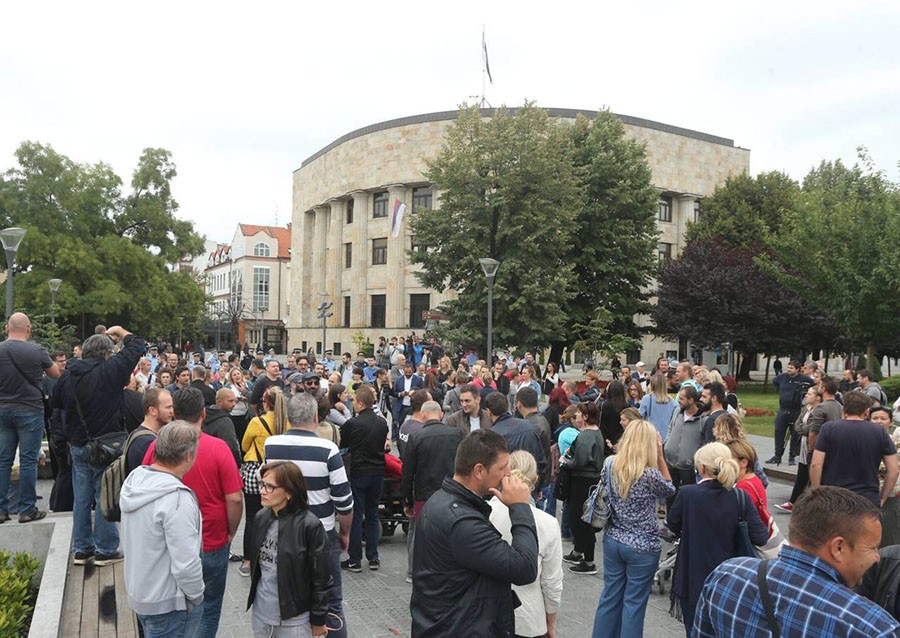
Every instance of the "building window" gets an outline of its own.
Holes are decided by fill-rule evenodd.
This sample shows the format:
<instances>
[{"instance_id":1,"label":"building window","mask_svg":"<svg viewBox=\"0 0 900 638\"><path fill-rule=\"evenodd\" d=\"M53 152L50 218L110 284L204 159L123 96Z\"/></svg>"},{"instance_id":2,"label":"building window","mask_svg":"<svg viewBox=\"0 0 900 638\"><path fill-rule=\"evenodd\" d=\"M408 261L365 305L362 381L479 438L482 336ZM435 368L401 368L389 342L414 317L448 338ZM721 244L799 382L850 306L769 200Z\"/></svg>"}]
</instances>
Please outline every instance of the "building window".
<instances>
[{"instance_id":1,"label":"building window","mask_svg":"<svg viewBox=\"0 0 900 638\"><path fill-rule=\"evenodd\" d=\"M344 296L343 313L343 327L348 329L351 325L351 296Z\"/></svg>"},{"instance_id":2,"label":"building window","mask_svg":"<svg viewBox=\"0 0 900 638\"><path fill-rule=\"evenodd\" d=\"M370 326L373 328L385 328L386 306L386 295L371 295L371 315Z\"/></svg>"},{"instance_id":3,"label":"building window","mask_svg":"<svg viewBox=\"0 0 900 638\"><path fill-rule=\"evenodd\" d=\"M412 195L412 212L414 213L420 210L432 209L432 189L429 187L421 187L419 188L413 188Z\"/></svg>"},{"instance_id":4,"label":"building window","mask_svg":"<svg viewBox=\"0 0 900 638\"><path fill-rule=\"evenodd\" d=\"M345 211L346 223L351 224L353 223L354 201L351 197L346 203Z\"/></svg>"},{"instance_id":5,"label":"building window","mask_svg":"<svg viewBox=\"0 0 900 638\"><path fill-rule=\"evenodd\" d=\"M671 197L665 196L660 196L659 203L658 220L664 222L672 222L672 201Z\"/></svg>"},{"instance_id":6,"label":"building window","mask_svg":"<svg viewBox=\"0 0 900 638\"><path fill-rule=\"evenodd\" d=\"M628 350L625 352L626 360L626 364L632 365L636 364L641 358L641 350ZM623 382L627 383L627 379Z\"/></svg>"},{"instance_id":7,"label":"building window","mask_svg":"<svg viewBox=\"0 0 900 638\"><path fill-rule=\"evenodd\" d=\"M671 260L672 256L672 243L658 243L658 261L661 263Z\"/></svg>"},{"instance_id":8,"label":"building window","mask_svg":"<svg viewBox=\"0 0 900 638\"><path fill-rule=\"evenodd\" d=\"M693 222L697 224L700 220L701 210L701 204L700 200L695 200L693 208Z\"/></svg>"},{"instance_id":9,"label":"building window","mask_svg":"<svg viewBox=\"0 0 900 638\"><path fill-rule=\"evenodd\" d=\"M316 344L315 352L320 355L324 354L322 351L322 342L317 341Z\"/></svg>"},{"instance_id":10,"label":"building window","mask_svg":"<svg viewBox=\"0 0 900 638\"><path fill-rule=\"evenodd\" d=\"M385 265L387 262L387 238L372 239L372 265Z\"/></svg>"},{"instance_id":11,"label":"building window","mask_svg":"<svg viewBox=\"0 0 900 638\"><path fill-rule=\"evenodd\" d=\"M342 342L333 342L333 346L332 351L333 354L336 359L340 359L342 355Z\"/></svg>"},{"instance_id":12,"label":"building window","mask_svg":"<svg viewBox=\"0 0 900 638\"><path fill-rule=\"evenodd\" d=\"M411 252L416 253L427 253L427 244L418 242L414 235L411 239Z\"/></svg>"},{"instance_id":13,"label":"building window","mask_svg":"<svg viewBox=\"0 0 900 638\"><path fill-rule=\"evenodd\" d=\"M373 217L376 218L387 217L388 213L388 206L389 196L387 191L383 191L374 194L373 201L374 206L373 211Z\"/></svg>"},{"instance_id":14,"label":"building window","mask_svg":"<svg viewBox=\"0 0 900 638\"><path fill-rule=\"evenodd\" d=\"M253 295L252 302L254 311L258 311L262 308L269 308L270 278L270 267L253 267Z\"/></svg>"},{"instance_id":15,"label":"building window","mask_svg":"<svg viewBox=\"0 0 900 638\"><path fill-rule=\"evenodd\" d=\"M254 256L259 257L270 257L270 247L265 243L261 242L254 245L253 252Z\"/></svg>"},{"instance_id":16,"label":"building window","mask_svg":"<svg viewBox=\"0 0 900 638\"><path fill-rule=\"evenodd\" d=\"M352 243L344 243L344 267L349 270L352 266Z\"/></svg>"},{"instance_id":17,"label":"building window","mask_svg":"<svg viewBox=\"0 0 900 638\"><path fill-rule=\"evenodd\" d=\"M301 348L304 353L306 353L308 349L308 342L306 341L302 341L301 344Z\"/></svg>"},{"instance_id":18,"label":"building window","mask_svg":"<svg viewBox=\"0 0 900 638\"><path fill-rule=\"evenodd\" d=\"M409 328L425 328L426 324L424 313L430 310L430 294L410 294L410 305Z\"/></svg>"}]
</instances>

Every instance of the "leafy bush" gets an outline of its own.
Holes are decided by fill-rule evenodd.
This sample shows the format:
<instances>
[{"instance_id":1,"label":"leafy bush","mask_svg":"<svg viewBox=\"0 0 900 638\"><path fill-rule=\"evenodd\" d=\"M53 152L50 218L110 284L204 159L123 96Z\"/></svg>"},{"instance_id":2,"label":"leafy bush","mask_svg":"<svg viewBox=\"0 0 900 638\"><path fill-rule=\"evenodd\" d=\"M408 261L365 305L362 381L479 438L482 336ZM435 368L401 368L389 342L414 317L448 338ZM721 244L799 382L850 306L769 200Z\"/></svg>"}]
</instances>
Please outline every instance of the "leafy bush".
<instances>
[{"instance_id":1,"label":"leafy bush","mask_svg":"<svg viewBox=\"0 0 900 638\"><path fill-rule=\"evenodd\" d=\"M892 376L883 379L880 384L885 393L887 394L889 401L893 403L900 395L900 376Z\"/></svg>"},{"instance_id":2,"label":"leafy bush","mask_svg":"<svg viewBox=\"0 0 900 638\"><path fill-rule=\"evenodd\" d=\"M33 595L32 581L39 567L39 562L28 553L22 552L11 556L9 552L0 551L0 638L17 638L29 618L33 608L31 602Z\"/></svg>"},{"instance_id":3,"label":"leafy bush","mask_svg":"<svg viewBox=\"0 0 900 638\"><path fill-rule=\"evenodd\" d=\"M857 362L856 369L857 371L868 368L873 372L874 381L879 382L883 379L883 375L880 364L880 358L876 356L871 366L867 365L866 355L860 355Z\"/></svg>"}]
</instances>

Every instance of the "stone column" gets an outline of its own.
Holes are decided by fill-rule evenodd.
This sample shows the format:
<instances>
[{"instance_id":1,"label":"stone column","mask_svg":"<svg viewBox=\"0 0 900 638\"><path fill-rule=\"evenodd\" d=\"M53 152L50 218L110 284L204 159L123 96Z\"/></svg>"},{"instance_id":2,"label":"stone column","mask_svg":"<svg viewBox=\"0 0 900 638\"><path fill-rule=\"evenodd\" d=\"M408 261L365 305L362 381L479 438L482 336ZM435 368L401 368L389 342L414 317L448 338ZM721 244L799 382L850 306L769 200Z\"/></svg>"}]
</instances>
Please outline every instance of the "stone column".
<instances>
[{"instance_id":1,"label":"stone column","mask_svg":"<svg viewBox=\"0 0 900 638\"><path fill-rule=\"evenodd\" d=\"M370 257L370 252L368 232L368 220L371 213L370 207L371 195L365 192L357 191L351 194L354 201L354 219L353 223L356 227L356 231L353 235L352 258L351 311L351 328L362 328L368 326L368 298L366 274Z\"/></svg>"},{"instance_id":2,"label":"stone column","mask_svg":"<svg viewBox=\"0 0 900 638\"><path fill-rule=\"evenodd\" d=\"M392 334L405 334L408 313L406 287L407 248L410 242L408 230L411 211L411 201L409 195L409 189L401 185L391 185L389 189L389 218L393 222L394 201L398 200L407 205L400 231L397 237L393 237L390 232L388 236L388 264L390 285L387 291L386 301L387 307L386 323L387 329Z\"/></svg>"},{"instance_id":3,"label":"stone column","mask_svg":"<svg viewBox=\"0 0 900 638\"><path fill-rule=\"evenodd\" d=\"M314 240L315 212L311 210L303 212L302 243L302 253L301 258L302 262L301 287L299 298L300 304L299 313L301 329L308 329L311 325L311 300L315 300L315 279L313 271L314 266L313 255L315 249Z\"/></svg>"},{"instance_id":4,"label":"stone column","mask_svg":"<svg viewBox=\"0 0 900 638\"><path fill-rule=\"evenodd\" d=\"M341 273L343 256L341 250L341 243L342 225L344 221L344 208L345 204L343 200L331 200L329 221L326 233L326 242L327 246L325 286L323 290L329 293L329 301L334 304L333 308L334 316L328 322L329 327L340 324L340 313L342 309L341 284Z\"/></svg>"},{"instance_id":5,"label":"stone column","mask_svg":"<svg viewBox=\"0 0 900 638\"><path fill-rule=\"evenodd\" d=\"M675 197L676 209L672 212L677 216L672 219L676 224L676 244L673 258L679 256L685 247L686 243L685 238L688 224L693 222L695 195L683 194Z\"/></svg>"}]
</instances>

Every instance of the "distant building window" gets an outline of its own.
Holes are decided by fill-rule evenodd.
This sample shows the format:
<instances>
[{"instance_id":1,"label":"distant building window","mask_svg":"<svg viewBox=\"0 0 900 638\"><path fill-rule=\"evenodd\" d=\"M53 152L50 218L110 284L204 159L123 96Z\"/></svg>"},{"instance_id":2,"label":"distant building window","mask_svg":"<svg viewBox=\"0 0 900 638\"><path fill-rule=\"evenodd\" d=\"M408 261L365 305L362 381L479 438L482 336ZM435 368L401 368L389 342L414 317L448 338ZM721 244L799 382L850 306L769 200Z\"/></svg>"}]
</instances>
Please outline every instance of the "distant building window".
<instances>
[{"instance_id":1,"label":"distant building window","mask_svg":"<svg viewBox=\"0 0 900 638\"><path fill-rule=\"evenodd\" d=\"M370 326L373 328L385 328L386 306L386 295L371 295L371 317Z\"/></svg>"},{"instance_id":2,"label":"distant building window","mask_svg":"<svg viewBox=\"0 0 900 638\"><path fill-rule=\"evenodd\" d=\"M658 259L660 263L662 263L671 260L672 256L672 243L658 243Z\"/></svg>"},{"instance_id":3,"label":"distant building window","mask_svg":"<svg viewBox=\"0 0 900 638\"><path fill-rule=\"evenodd\" d=\"M351 199L347 200L345 209L346 223L351 225L353 222L354 205L354 201L351 197Z\"/></svg>"},{"instance_id":4,"label":"distant building window","mask_svg":"<svg viewBox=\"0 0 900 638\"><path fill-rule=\"evenodd\" d=\"M387 238L372 239L372 265L385 265L387 262Z\"/></svg>"},{"instance_id":5,"label":"distant building window","mask_svg":"<svg viewBox=\"0 0 900 638\"><path fill-rule=\"evenodd\" d=\"M344 266L347 270L352 267L352 243L344 243Z\"/></svg>"},{"instance_id":6,"label":"distant building window","mask_svg":"<svg viewBox=\"0 0 900 638\"><path fill-rule=\"evenodd\" d=\"M253 251L254 256L259 257L270 257L270 248L266 243L260 242L255 245Z\"/></svg>"},{"instance_id":7,"label":"distant building window","mask_svg":"<svg viewBox=\"0 0 900 638\"><path fill-rule=\"evenodd\" d=\"M415 212L432 208L432 198L433 196L431 187L421 187L419 188L413 188L412 201L412 211Z\"/></svg>"},{"instance_id":8,"label":"distant building window","mask_svg":"<svg viewBox=\"0 0 900 638\"><path fill-rule=\"evenodd\" d=\"M700 221L701 211L701 200L695 200L693 210L693 222L696 223Z\"/></svg>"},{"instance_id":9,"label":"distant building window","mask_svg":"<svg viewBox=\"0 0 900 638\"><path fill-rule=\"evenodd\" d=\"M340 359L342 354L342 342L333 342L332 352L336 359Z\"/></svg>"},{"instance_id":10,"label":"distant building window","mask_svg":"<svg viewBox=\"0 0 900 638\"><path fill-rule=\"evenodd\" d=\"M315 350L317 354L324 354L322 351L322 342L318 341L317 340Z\"/></svg>"},{"instance_id":11,"label":"distant building window","mask_svg":"<svg viewBox=\"0 0 900 638\"><path fill-rule=\"evenodd\" d=\"M373 217L376 218L387 217L388 213L388 206L389 196L387 191L383 191L374 194L373 201L374 205L373 212Z\"/></svg>"},{"instance_id":12,"label":"distant building window","mask_svg":"<svg viewBox=\"0 0 900 638\"><path fill-rule=\"evenodd\" d=\"M308 342L306 341L302 341L301 346L301 348L304 353L307 352L308 348Z\"/></svg>"},{"instance_id":13,"label":"distant building window","mask_svg":"<svg viewBox=\"0 0 900 638\"><path fill-rule=\"evenodd\" d=\"M351 296L344 296L343 313L343 327L348 328L351 326Z\"/></svg>"},{"instance_id":14,"label":"distant building window","mask_svg":"<svg viewBox=\"0 0 900 638\"><path fill-rule=\"evenodd\" d=\"M659 200L659 210L658 215L659 221L666 222L672 222L672 201L671 197L663 196Z\"/></svg>"},{"instance_id":15,"label":"distant building window","mask_svg":"<svg viewBox=\"0 0 900 638\"><path fill-rule=\"evenodd\" d=\"M411 239L411 251L414 253L423 253L427 252L427 244L418 242L414 235Z\"/></svg>"},{"instance_id":16,"label":"distant building window","mask_svg":"<svg viewBox=\"0 0 900 638\"><path fill-rule=\"evenodd\" d=\"M424 313L430 310L430 294L410 294L410 305L409 328L425 328L426 324Z\"/></svg>"},{"instance_id":17,"label":"distant building window","mask_svg":"<svg viewBox=\"0 0 900 638\"><path fill-rule=\"evenodd\" d=\"M252 302L254 311L258 311L263 308L269 309L270 277L270 267L253 267L253 295Z\"/></svg>"},{"instance_id":18,"label":"distant building window","mask_svg":"<svg viewBox=\"0 0 900 638\"><path fill-rule=\"evenodd\" d=\"M626 363L630 365L636 364L641 358L641 350L627 350L625 354L626 358Z\"/></svg>"}]
</instances>

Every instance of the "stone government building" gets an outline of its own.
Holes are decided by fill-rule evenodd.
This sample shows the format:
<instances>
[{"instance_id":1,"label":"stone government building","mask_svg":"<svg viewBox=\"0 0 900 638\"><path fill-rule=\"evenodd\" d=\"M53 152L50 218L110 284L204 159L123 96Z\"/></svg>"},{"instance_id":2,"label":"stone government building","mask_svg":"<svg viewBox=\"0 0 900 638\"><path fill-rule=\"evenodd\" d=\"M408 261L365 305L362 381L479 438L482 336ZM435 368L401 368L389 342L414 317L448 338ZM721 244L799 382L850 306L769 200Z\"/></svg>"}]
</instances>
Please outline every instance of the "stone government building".
<instances>
[{"instance_id":1,"label":"stone government building","mask_svg":"<svg viewBox=\"0 0 900 638\"><path fill-rule=\"evenodd\" d=\"M336 353L353 350L352 335L361 332L375 342L377 337L424 332L423 311L436 308L453 292L440 293L422 287L415 277L405 252L416 247L406 219L398 238L389 232L395 199L405 203L408 215L417 208L439 207L439 193L433 193L423 174L427 163L440 153L446 129L458 118L458 111L446 111L406 117L371 125L344 135L303 161L293 175L292 249L290 275L290 313L287 324L289 346L332 350ZM734 146L733 140L625 115L618 115L630 137L645 144L653 182L660 192L658 223L660 231L658 253L661 260L677 256L682 251L687 223L697 219L701 199L732 175L749 171L749 150ZM641 351L628 353L628 360L653 359L664 354L678 355L678 344L646 337ZM328 320L327 345L322 344L322 320L316 318L316 308L323 298L325 292L335 314ZM569 120L580 113L593 118L595 111L547 108L549 116ZM490 117L495 109L481 109L482 117Z\"/></svg>"}]
</instances>

